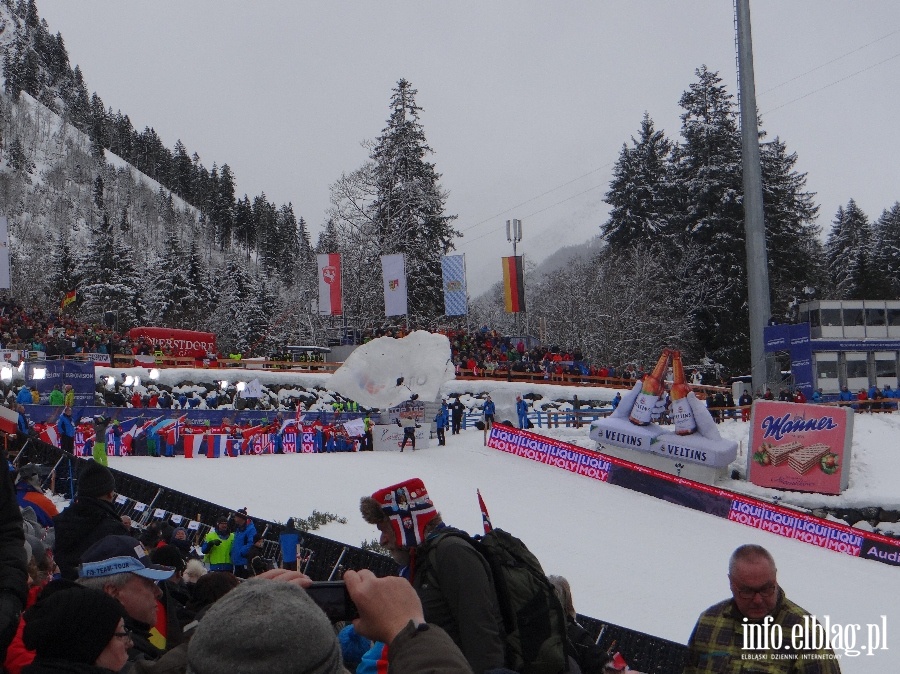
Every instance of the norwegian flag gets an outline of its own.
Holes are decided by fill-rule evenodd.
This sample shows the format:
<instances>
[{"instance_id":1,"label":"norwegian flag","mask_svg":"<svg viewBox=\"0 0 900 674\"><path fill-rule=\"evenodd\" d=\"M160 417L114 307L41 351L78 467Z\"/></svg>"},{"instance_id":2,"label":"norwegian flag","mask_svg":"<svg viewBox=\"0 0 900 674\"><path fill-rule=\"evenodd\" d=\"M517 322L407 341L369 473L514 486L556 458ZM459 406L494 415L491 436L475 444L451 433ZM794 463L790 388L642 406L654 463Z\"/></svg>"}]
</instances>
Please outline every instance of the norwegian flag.
<instances>
[{"instance_id":1,"label":"norwegian flag","mask_svg":"<svg viewBox=\"0 0 900 674\"><path fill-rule=\"evenodd\" d=\"M478 498L479 504L482 514L484 533L487 534L491 532L493 527L491 522L490 517L483 499L480 493L480 490L476 490Z\"/></svg>"},{"instance_id":2,"label":"norwegian flag","mask_svg":"<svg viewBox=\"0 0 900 674\"><path fill-rule=\"evenodd\" d=\"M177 443L182 434L187 416L186 414L185 414L175 420L172 430L174 434L174 443Z\"/></svg>"}]
</instances>

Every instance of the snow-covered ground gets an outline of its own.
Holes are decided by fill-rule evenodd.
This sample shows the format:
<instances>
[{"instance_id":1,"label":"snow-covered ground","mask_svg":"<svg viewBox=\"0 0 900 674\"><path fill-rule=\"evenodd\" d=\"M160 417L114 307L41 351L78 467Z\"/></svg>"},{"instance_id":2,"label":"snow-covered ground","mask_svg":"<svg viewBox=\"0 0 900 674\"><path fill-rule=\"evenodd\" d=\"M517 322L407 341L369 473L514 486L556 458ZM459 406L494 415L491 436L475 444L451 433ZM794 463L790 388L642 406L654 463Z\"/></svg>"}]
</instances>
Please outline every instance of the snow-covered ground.
<instances>
[{"instance_id":1,"label":"snow-covered ground","mask_svg":"<svg viewBox=\"0 0 900 674\"><path fill-rule=\"evenodd\" d=\"M893 607L900 592L900 569L876 562L854 558L750 528L582 476L575 475L483 447L483 433L473 429L448 438L447 446L402 452L269 456L210 459L110 458L110 466L232 508L244 507L261 518L283 521L290 516L307 517L315 508L348 518L347 524L331 523L316 533L355 545L378 534L358 516L359 497L410 477L421 477L446 521L476 534L482 528L475 490L480 488L495 525L521 537L541 560L546 572L564 575L571 581L578 611L675 641L685 643L700 611L728 595L726 564L732 549L748 541L766 546L776 558L780 581L789 597L819 617L841 626L860 624L856 648L868 646L867 626L887 621L887 648L841 660L843 672L900 672L900 612ZM856 418L850 487L842 496L832 497L782 493L785 502L808 506L876 505L898 507L900 464L892 454L900 447L900 415L860 415ZM573 390L567 387L450 380L439 386L440 394L489 392L498 404L498 419L515 418L511 405L517 393L536 392L548 399L570 399ZM383 358L368 362L364 382L382 383L391 394L404 363ZM443 351L437 348L434 368L417 371L405 370L405 381L413 391L433 386ZM720 426L723 435L743 443L744 452L737 462L745 461L749 425L728 421ZM593 448L585 428L544 431L567 442ZM730 480L721 486L769 498L775 493ZM612 398L610 390L579 388L581 400ZM327 376L318 375L315 384L328 387ZM163 377L177 377L173 371L163 371Z\"/></svg>"}]
</instances>

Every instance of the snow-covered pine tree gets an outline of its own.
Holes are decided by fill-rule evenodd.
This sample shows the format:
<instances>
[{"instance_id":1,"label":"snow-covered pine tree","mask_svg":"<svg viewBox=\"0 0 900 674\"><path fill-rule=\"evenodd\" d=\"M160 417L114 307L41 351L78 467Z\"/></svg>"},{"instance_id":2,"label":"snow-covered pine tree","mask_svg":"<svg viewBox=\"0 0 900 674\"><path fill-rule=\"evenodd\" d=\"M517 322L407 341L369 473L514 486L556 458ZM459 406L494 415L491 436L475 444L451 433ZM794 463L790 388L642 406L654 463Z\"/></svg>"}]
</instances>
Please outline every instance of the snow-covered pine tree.
<instances>
[{"instance_id":1,"label":"snow-covered pine tree","mask_svg":"<svg viewBox=\"0 0 900 674\"><path fill-rule=\"evenodd\" d=\"M377 232L375 244L383 253L401 253L405 255L408 290L408 321L412 326L425 327L443 314L441 257L453 249L453 237L462 235L451 226L456 215L445 215L444 208L448 194L441 189L434 165L425 159L433 150L428 146L419 116L421 109L415 102L417 92L407 80L401 79L393 90L390 106L391 112L388 122L372 151L377 197L373 206Z\"/></svg>"},{"instance_id":2,"label":"snow-covered pine tree","mask_svg":"<svg viewBox=\"0 0 900 674\"><path fill-rule=\"evenodd\" d=\"M274 265L274 273L281 285L289 288L294 282L294 265L300 251L298 237L298 225L292 204L288 203L277 210L275 217L275 234L272 253L272 257Z\"/></svg>"},{"instance_id":3,"label":"snow-covered pine tree","mask_svg":"<svg viewBox=\"0 0 900 674\"><path fill-rule=\"evenodd\" d=\"M178 233L171 224L166 230L166 234L161 254L151 263L147 273L145 292L148 321L154 325L176 328L187 328L194 318L187 305L187 300L190 294L190 286L186 273L186 257L178 238Z\"/></svg>"},{"instance_id":4,"label":"snow-covered pine tree","mask_svg":"<svg viewBox=\"0 0 900 674\"><path fill-rule=\"evenodd\" d=\"M708 283L714 290L696 316L697 340L702 351L717 361L731 365L749 363L749 321L746 302L746 265L742 200L741 142L732 97L727 91L719 75L703 66L696 71L698 79L682 96L679 103L685 110L681 117L683 142L674 149L674 179L680 205L672 224L682 246L693 245L703 248L706 254L698 260L694 275Z\"/></svg>"},{"instance_id":5,"label":"snow-covered pine tree","mask_svg":"<svg viewBox=\"0 0 900 674\"><path fill-rule=\"evenodd\" d=\"M803 297L805 287L823 287L823 270L824 250L819 239L820 229L816 223L818 208L813 202L814 194L806 190L806 174L795 171L797 154L787 152L785 144L777 137L771 142L760 143L763 191L763 200L772 313L776 316L785 315L788 307L795 298Z\"/></svg>"},{"instance_id":6,"label":"snow-covered pine tree","mask_svg":"<svg viewBox=\"0 0 900 674\"><path fill-rule=\"evenodd\" d=\"M833 299L864 299L873 297L874 287L872 256L872 229L867 217L851 198L846 207L840 206L835 216L832 228L825 245L830 279L833 285Z\"/></svg>"},{"instance_id":7,"label":"snow-covered pine tree","mask_svg":"<svg viewBox=\"0 0 900 674\"><path fill-rule=\"evenodd\" d=\"M91 227L92 245L85 250L81 263L83 279L78 291L81 303L78 309L78 318L89 323L101 323L104 311L117 311L120 331L134 326L143 315L143 306L140 289L140 282L135 271L132 249L123 242L116 240L114 228L105 210Z\"/></svg>"},{"instance_id":8,"label":"snow-covered pine tree","mask_svg":"<svg viewBox=\"0 0 900 674\"><path fill-rule=\"evenodd\" d=\"M48 246L50 252L46 270L46 287L44 308L51 314L55 313L59 305L60 300L69 292L78 288L80 277L77 267L77 260L73 253L67 232L63 228L58 238L49 237Z\"/></svg>"},{"instance_id":9,"label":"snow-covered pine tree","mask_svg":"<svg viewBox=\"0 0 900 674\"><path fill-rule=\"evenodd\" d=\"M875 297L883 297L887 299L900 299L900 202L896 202L890 209L885 209L880 217L874 224L874 245L873 276L881 292Z\"/></svg>"},{"instance_id":10,"label":"snow-covered pine tree","mask_svg":"<svg viewBox=\"0 0 900 674\"><path fill-rule=\"evenodd\" d=\"M246 261L239 256L233 255L228 257L214 280L218 290L216 307L209 317L206 328L217 334L217 345L223 353L239 352L248 345L247 314L245 310L253 295L253 286L252 279L246 270Z\"/></svg>"},{"instance_id":11,"label":"snow-covered pine tree","mask_svg":"<svg viewBox=\"0 0 900 674\"><path fill-rule=\"evenodd\" d=\"M639 139L631 138L631 147L624 143L613 171L613 178L604 200L611 206L609 218L601 227L602 234L614 250L624 250L636 244L647 244L668 234L669 221L674 211L673 193L670 175L671 168L670 157L672 143L666 137L663 131L657 131L649 114L645 112L641 125Z\"/></svg>"}]
</instances>

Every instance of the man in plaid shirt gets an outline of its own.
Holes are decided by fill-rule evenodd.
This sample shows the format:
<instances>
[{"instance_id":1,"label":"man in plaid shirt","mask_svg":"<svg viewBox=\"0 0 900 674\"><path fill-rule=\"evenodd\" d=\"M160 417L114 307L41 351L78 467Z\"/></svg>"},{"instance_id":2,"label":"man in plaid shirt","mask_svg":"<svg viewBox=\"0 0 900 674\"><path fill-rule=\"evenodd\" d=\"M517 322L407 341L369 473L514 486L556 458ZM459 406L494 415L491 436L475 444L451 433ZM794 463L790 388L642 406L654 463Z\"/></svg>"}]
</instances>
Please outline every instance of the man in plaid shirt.
<instances>
[{"instance_id":1,"label":"man in plaid shirt","mask_svg":"<svg viewBox=\"0 0 900 674\"><path fill-rule=\"evenodd\" d=\"M689 641L689 652L683 674L840 674L839 664L827 642L821 647L812 640L813 626L817 624L804 609L787 599L776 580L776 566L771 554L762 546L745 544L734 551L729 564L729 576L732 598L714 605L700 615Z\"/></svg>"}]
</instances>

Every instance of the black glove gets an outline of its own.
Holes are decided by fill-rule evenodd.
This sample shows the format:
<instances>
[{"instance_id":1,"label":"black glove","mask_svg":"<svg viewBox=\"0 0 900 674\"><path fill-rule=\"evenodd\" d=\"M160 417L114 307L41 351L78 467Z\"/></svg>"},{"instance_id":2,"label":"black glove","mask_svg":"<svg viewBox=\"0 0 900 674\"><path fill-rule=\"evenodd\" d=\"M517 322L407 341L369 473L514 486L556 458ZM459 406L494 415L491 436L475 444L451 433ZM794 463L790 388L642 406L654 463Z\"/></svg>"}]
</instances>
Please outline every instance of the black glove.
<instances>
[{"instance_id":1,"label":"black glove","mask_svg":"<svg viewBox=\"0 0 900 674\"><path fill-rule=\"evenodd\" d=\"M219 539L214 539L208 542L209 547L214 547L220 545L222 541Z\"/></svg>"}]
</instances>

